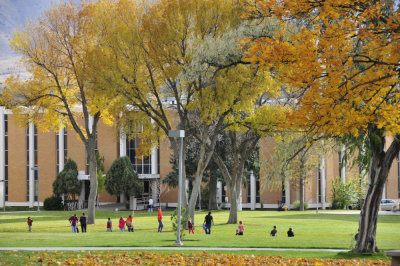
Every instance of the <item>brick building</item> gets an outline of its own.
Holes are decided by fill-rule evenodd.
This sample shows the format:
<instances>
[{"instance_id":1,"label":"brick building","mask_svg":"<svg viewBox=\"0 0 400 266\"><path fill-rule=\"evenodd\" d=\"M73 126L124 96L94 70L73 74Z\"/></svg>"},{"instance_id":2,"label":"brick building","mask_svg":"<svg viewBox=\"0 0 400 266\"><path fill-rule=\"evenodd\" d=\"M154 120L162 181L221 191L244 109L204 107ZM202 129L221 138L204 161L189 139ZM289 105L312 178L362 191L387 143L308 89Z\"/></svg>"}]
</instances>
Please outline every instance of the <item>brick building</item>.
<instances>
[{"instance_id":1,"label":"brick building","mask_svg":"<svg viewBox=\"0 0 400 266\"><path fill-rule=\"evenodd\" d=\"M32 124L22 127L16 124L15 117L10 111L0 106L0 181L0 207L6 202L6 206L36 206L38 200L41 205L44 199L52 195L52 184L56 177L57 173L63 169L66 158L71 158L77 163L79 172L78 179L83 183L81 197L87 199L89 191L88 170L85 148L73 130L65 128L57 132L41 132ZM135 169L144 183L144 193L152 197L157 203L159 195L161 203L176 207L177 197L177 190L168 187L160 182L171 171L170 158L171 153L168 140L161 141L158 149L154 149L149 156L137 156L135 151L137 148L138 138L128 140L114 129L100 122L98 128L98 149L101 155L105 157L104 165L106 172L114 160L120 156L128 156L131 160ZM329 152L325 157L321 159L320 166L308 173L305 189L305 199L311 208L315 208L318 194L318 207L323 208L329 207L331 200L331 187L333 177L340 177L343 181L360 175L359 171L356 166L349 170L342 162L343 150ZM242 208L278 208L279 204L283 202L289 205L300 198L298 184L287 184L286 188L271 191L267 188L260 191L261 186L259 177L248 176L248 186L242 188ZM393 164L384 191L383 198L400 199L400 165L398 157ZM218 182L217 199L222 206L229 206L229 192L223 182ZM273 145L271 140L263 139L261 143L260 160L266 159L263 152L272 149ZM107 194L104 190L98 199L102 203L117 202L117 197ZM160 190L160 194L154 192Z\"/></svg>"}]
</instances>

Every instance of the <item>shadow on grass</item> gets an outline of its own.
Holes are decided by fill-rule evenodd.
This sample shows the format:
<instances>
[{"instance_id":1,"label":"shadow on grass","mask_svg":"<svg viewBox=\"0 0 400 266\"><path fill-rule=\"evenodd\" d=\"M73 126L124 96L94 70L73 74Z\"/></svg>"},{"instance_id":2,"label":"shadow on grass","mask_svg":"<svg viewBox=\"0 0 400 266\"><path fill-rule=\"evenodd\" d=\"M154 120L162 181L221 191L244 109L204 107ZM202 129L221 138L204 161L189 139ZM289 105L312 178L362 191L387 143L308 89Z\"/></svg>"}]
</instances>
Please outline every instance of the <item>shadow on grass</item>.
<instances>
[{"instance_id":1,"label":"shadow on grass","mask_svg":"<svg viewBox=\"0 0 400 266\"><path fill-rule=\"evenodd\" d=\"M290 215L284 215L284 214L277 216L279 215L269 216L259 216L253 217L251 218L258 219L277 219L298 220L333 220L353 222L358 222L359 220L360 215L358 214L314 214L314 215L307 213L309 214L294 214L290 213ZM396 222L398 218L395 216L380 216L379 219L379 223L391 223Z\"/></svg>"}]
</instances>

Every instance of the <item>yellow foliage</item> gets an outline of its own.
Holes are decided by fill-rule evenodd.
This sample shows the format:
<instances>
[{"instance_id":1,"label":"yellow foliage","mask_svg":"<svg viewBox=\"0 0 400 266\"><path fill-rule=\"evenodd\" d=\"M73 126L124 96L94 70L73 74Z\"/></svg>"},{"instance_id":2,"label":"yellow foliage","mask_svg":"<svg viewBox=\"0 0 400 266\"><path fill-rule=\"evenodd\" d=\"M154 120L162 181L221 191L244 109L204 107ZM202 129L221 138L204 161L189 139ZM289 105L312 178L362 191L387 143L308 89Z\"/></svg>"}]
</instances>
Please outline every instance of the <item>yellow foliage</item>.
<instances>
[{"instance_id":1,"label":"yellow foliage","mask_svg":"<svg viewBox=\"0 0 400 266\"><path fill-rule=\"evenodd\" d=\"M247 61L258 64L266 69L273 68L280 82L297 90L298 100L293 109L287 111L284 127L293 127L305 129L313 133L323 132L327 135L341 135L349 133L355 136L365 133L369 124L374 124L392 133L400 133L398 123L400 116L397 105L399 77L399 63L400 59L399 46L400 34L398 30L400 23L398 13L394 7L395 1L374 1L362 0L357 2L346 0L324 1L320 2L301 0L258 0L248 2L243 17L248 19L263 18L274 16L281 20L282 26L291 23L298 25L301 20L301 29L298 33L283 37L282 31L277 30L274 36L255 40L244 40L243 43L252 45L248 50Z\"/></svg>"}]
</instances>

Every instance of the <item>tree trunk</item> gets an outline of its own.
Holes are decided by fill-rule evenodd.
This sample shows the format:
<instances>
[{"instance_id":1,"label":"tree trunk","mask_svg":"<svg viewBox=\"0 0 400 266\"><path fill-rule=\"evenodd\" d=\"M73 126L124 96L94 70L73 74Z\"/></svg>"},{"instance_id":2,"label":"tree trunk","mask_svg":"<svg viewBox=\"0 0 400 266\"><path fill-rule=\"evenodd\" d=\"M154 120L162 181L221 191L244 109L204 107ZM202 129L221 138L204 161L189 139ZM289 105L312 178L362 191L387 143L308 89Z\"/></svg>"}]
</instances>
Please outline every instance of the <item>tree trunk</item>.
<instances>
[{"instance_id":1,"label":"tree trunk","mask_svg":"<svg viewBox=\"0 0 400 266\"><path fill-rule=\"evenodd\" d=\"M98 184L97 183L97 163L95 154L96 134L97 133L95 133L88 136L88 143L86 148L87 150L87 159L89 163L90 188L90 191L88 199L88 218L87 223L90 224L94 224L95 222L95 207L97 191Z\"/></svg>"},{"instance_id":2,"label":"tree trunk","mask_svg":"<svg viewBox=\"0 0 400 266\"><path fill-rule=\"evenodd\" d=\"M214 210L218 209L217 198L217 178L215 177L210 177L209 184L209 196L208 209L210 210Z\"/></svg>"},{"instance_id":3,"label":"tree trunk","mask_svg":"<svg viewBox=\"0 0 400 266\"><path fill-rule=\"evenodd\" d=\"M400 146L397 140L400 136L396 135L392 143L386 152L384 150L385 138L383 135L384 131L375 129L375 131L370 132L369 138L371 149L370 181L368 191L360 214L358 234L356 246L353 252L359 253L370 252L378 252L379 250L376 244L376 233L379 208L383 190L390 168L394 159L397 155L400 149Z\"/></svg>"},{"instance_id":4,"label":"tree trunk","mask_svg":"<svg viewBox=\"0 0 400 266\"><path fill-rule=\"evenodd\" d=\"M300 181L300 209L298 210L303 211L304 211L304 178L305 177L301 176Z\"/></svg>"},{"instance_id":5,"label":"tree trunk","mask_svg":"<svg viewBox=\"0 0 400 266\"><path fill-rule=\"evenodd\" d=\"M236 224L237 222L237 209L238 205L237 198L237 183L232 180L233 181L229 183L230 191L230 209L229 218L227 224Z\"/></svg>"}]
</instances>

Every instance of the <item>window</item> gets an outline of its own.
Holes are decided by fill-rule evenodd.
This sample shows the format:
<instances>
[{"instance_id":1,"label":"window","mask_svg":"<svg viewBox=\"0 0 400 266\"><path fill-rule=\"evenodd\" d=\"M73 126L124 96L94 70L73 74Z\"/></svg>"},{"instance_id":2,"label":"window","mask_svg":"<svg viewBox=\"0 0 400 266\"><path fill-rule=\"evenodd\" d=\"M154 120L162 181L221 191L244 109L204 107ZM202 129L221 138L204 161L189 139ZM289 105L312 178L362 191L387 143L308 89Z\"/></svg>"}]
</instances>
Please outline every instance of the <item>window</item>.
<instances>
[{"instance_id":1,"label":"window","mask_svg":"<svg viewBox=\"0 0 400 266\"><path fill-rule=\"evenodd\" d=\"M58 131L56 134L56 173L57 175L60 171L60 168L59 153L60 152L59 147L59 140L60 136ZM63 131L64 133L63 139L64 145L64 165L67 159L68 152L67 147L67 130L65 127Z\"/></svg>"},{"instance_id":2,"label":"window","mask_svg":"<svg viewBox=\"0 0 400 266\"><path fill-rule=\"evenodd\" d=\"M260 186L259 177L255 176L256 190L256 203L260 203ZM247 178L247 203L251 203L251 189L250 174Z\"/></svg>"},{"instance_id":3,"label":"window","mask_svg":"<svg viewBox=\"0 0 400 266\"><path fill-rule=\"evenodd\" d=\"M284 181L282 181L282 190L281 203L286 203L286 194Z\"/></svg>"},{"instance_id":4,"label":"window","mask_svg":"<svg viewBox=\"0 0 400 266\"><path fill-rule=\"evenodd\" d=\"M342 176L342 170L344 166L343 163L344 165L344 155L342 151L340 151L338 152L339 160L339 177L340 179L344 178Z\"/></svg>"},{"instance_id":5,"label":"window","mask_svg":"<svg viewBox=\"0 0 400 266\"><path fill-rule=\"evenodd\" d=\"M140 137L139 139L138 134L132 138L128 138L126 141L126 149L127 149L126 153L134 167L135 171L139 174L151 174L151 157L149 156L138 155L138 151L140 142Z\"/></svg>"},{"instance_id":6,"label":"window","mask_svg":"<svg viewBox=\"0 0 400 266\"><path fill-rule=\"evenodd\" d=\"M5 195L5 201L8 201L8 115L4 115L4 119L5 137L4 141L5 149L4 156L5 162L4 177Z\"/></svg>"},{"instance_id":7,"label":"window","mask_svg":"<svg viewBox=\"0 0 400 266\"><path fill-rule=\"evenodd\" d=\"M30 147L29 138L29 125L27 125L26 130L26 160L27 158L26 165L26 200L29 201L29 175L30 171L29 166L29 145ZM37 167L38 165L38 143L37 132L37 128L38 127L34 126L34 166ZM38 181L38 175L37 171L34 171L34 183L35 185ZM36 195L35 194L34 199L36 201L38 200L38 196Z\"/></svg>"},{"instance_id":8,"label":"window","mask_svg":"<svg viewBox=\"0 0 400 266\"><path fill-rule=\"evenodd\" d=\"M318 203L321 203L321 185L322 167L321 169L320 164L317 169L318 173L317 171L318 179Z\"/></svg>"}]
</instances>

